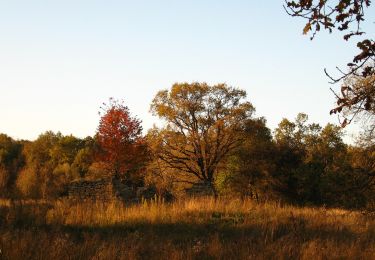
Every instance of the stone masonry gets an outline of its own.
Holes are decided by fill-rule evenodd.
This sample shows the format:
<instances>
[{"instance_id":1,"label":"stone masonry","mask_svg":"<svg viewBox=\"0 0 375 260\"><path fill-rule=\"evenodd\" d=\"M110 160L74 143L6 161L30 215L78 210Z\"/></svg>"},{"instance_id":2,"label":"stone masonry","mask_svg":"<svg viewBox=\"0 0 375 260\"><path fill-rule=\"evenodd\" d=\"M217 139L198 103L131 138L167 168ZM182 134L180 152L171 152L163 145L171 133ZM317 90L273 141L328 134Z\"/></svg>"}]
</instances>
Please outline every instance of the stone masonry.
<instances>
[{"instance_id":1,"label":"stone masonry","mask_svg":"<svg viewBox=\"0 0 375 260\"><path fill-rule=\"evenodd\" d=\"M94 180L83 180L75 181L70 184L68 188L68 195L69 199L80 200L92 200L109 201L113 200L130 201L134 199L136 195L132 188L127 186L123 184L118 180L114 178L107 177L102 179Z\"/></svg>"}]
</instances>

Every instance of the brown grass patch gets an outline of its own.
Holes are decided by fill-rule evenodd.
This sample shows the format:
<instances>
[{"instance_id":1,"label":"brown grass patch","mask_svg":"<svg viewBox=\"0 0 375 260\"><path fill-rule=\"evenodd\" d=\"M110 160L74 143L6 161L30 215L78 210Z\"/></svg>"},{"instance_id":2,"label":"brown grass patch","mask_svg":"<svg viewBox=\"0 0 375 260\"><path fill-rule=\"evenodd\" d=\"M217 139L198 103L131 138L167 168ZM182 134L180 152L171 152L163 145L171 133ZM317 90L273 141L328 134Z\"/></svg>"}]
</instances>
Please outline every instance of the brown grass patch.
<instances>
[{"instance_id":1,"label":"brown grass patch","mask_svg":"<svg viewBox=\"0 0 375 260\"><path fill-rule=\"evenodd\" d=\"M120 203L104 203L96 202L74 203L70 201L57 201L52 204L27 202L12 203L4 201L0 202L1 227L0 232L0 259L217 259L350 259L354 258L365 259L375 259L375 219L358 212L336 209L296 207L274 203L257 204L249 200L216 200L208 198L177 201L170 204L159 201L144 202L139 205L126 206Z\"/></svg>"}]
</instances>

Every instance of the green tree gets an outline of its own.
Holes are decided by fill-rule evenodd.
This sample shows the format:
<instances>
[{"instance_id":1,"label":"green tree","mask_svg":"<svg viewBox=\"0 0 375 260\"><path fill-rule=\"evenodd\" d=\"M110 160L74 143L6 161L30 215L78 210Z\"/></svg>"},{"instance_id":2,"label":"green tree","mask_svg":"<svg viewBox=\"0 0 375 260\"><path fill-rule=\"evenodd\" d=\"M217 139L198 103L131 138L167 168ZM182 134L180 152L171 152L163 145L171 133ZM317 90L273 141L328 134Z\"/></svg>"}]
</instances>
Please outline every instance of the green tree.
<instances>
[{"instance_id":1,"label":"green tree","mask_svg":"<svg viewBox=\"0 0 375 260\"><path fill-rule=\"evenodd\" d=\"M284 119L279 125L275 132L276 144L278 150L276 168L274 177L275 181L275 189L282 195L290 201L304 204L308 204L338 206L346 206L351 207L358 204L359 201L363 200L363 195L358 192L348 194L355 181L354 171L351 166L351 161L347 145L345 145L342 139L343 135L342 128L329 123L323 128L313 122L309 124L307 115L299 114L294 122Z\"/></svg>"},{"instance_id":2,"label":"green tree","mask_svg":"<svg viewBox=\"0 0 375 260\"><path fill-rule=\"evenodd\" d=\"M347 156L347 148L342 139L343 134L341 128L332 124L328 124L314 136L314 142L306 143L306 154L304 160L304 164L302 168L305 172L304 176L301 180L301 187L303 187L305 200L317 204L327 204L325 205L339 203L341 195L342 189L339 184L343 185L344 178L350 178L348 171L349 162Z\"/></svg>"},{"instance_id":3,"label":"green tree","mask_svg":"<svg viewBox=\"0 0 375 260\"><path fill-rule=\"evenodd\" d=\"M51 152L62 136L60 132L56 134L50 131L40 135L35 141L25 144L23 153L25 157L26 163L25 168L20 175L17 181L19 189L23 195L29 195L47 198L51 196L53 192L51 184L52 177L52 173L57 164L57 163L52 160ZM29 182L36 181L36 187L31 183Z\"/></svg>"},{"instance_id":4,"label":"green tree","mask_svg":"<svg viewBox=\"0 0 375 260\"><path fill-rule=\"evenodd\" d=\"M347 182L346 188L344 192L350 199L349 201L351 206L366 208L373 210L375 209L375 145L367 146L369 145L363 146L360 144L358 145L349 147L348 152L349 156L348 160L350 164L350 174L351 178Z\"/></svg>"},{"instance_id":5,"label":"green tree","mask_svg":"<svg viewBox=\"0 0 375 260\"><path fill-rule=\"evenodd\" d=\"M99 149L98 144L96 138L94 138L89 136L79 142L82 144L75 148L78 149L75 154L74 159L72 162L71 167L72 175L76 178L82 178L89 177L89 172L90 167L94 162L95 164L96 155Z\"/></svg>"},{"instance_id":6,"label":"green tree","mask_svg":"<svg viewBox=\"0 0 375 260\"><path fill-rule=\"evenodd\" d=\"M50 159L56 164L62 164L66 163L71 164L74 160L76 155L80 149L83 149L85 144L84 141L71 135L65 136L62 135L58 133L57 136L58 140L53 144L49 151Z\"/></svg>"},{"instance_id":7,"label":"green tree","mask_svg":"<svg viewBox=\"0 0 375 260\"><path fill-rule=\"evenodd\" d=\"M22 154L22 143L14 140L10 137L4 134L0 134L0 196L10 196L13 192L13 187L19 170L23 165L24 162Z\"/></svg>"},{"instance_id":8,"label":"green tree","mask_svg":"<svg viewBox=\"0 0 375 260\"><path fill-rule=\"evenodd\" d=\"M234 193L242 196L250 196L257 199L263 199L272 197L271 187L270 182L272 182L272 175L275 170L275 163L274 159L275 155L275 146L272 140L272 137L270 129L266 127L266 120L263 118L259 118L246 121L242 135L243 135L243 140L241 146L234 150L226 161L224 169L218 177L221 190L225 193Z\"/></svg>"},{"instance_id":9,"label":"green tree","mask_svg":"<svg viewBox=\"0 0 375 260\"><path fill-rule=\"evenodd\" d=\"M305 125L308 115L300 113L294 123L284 118L279 124L274 133L277 152L275 158L277 170L274 173L273 189L282 196L289 200L294 201L299 199L300 197L298 193L298 170L303 163L305 154L304 139L304 135L306 127Z\"/></svg>"},{"instance_id":10,"label":"green tree","mask_svg":"<svg viewBox=\"0 0 375 260\"><path fill-rule=\"evenodd\" d=\"M165 120L166 124L164 128L159 130L160 150L158 157L175 172L179 174L179 180L187 182L194 182L198 180L205 182L211 188L215 195L217 194L214 184L218 166L232 150L240 145L242 138L240 134L246 120L250 119L254 111L254 107L248 102L244 100L246 96L245 91L222 84L211 86L205 83L175 83L170 90L160 90L152 101L151 108L153 114Z\"/></svg>"},{"instance_id":11,"label":"green tree","mask_svg":"<svg viewBox=\"0 0 375 260\"><path fill-rule=\"evenodd\" d=\"M54 133L50 131L42 134L33 142L25 143L23 152L26 162L25 168L21 173L17 182L17 186L23 196L29 196L47 198L55 198L61 195L70 181L77 177L73 173L71 167L78 151L84 147L84 143L79 139L72 136L64 136L60 133ZM36 180L36 185L29 183Z\"/></svg>"}]
</instances>

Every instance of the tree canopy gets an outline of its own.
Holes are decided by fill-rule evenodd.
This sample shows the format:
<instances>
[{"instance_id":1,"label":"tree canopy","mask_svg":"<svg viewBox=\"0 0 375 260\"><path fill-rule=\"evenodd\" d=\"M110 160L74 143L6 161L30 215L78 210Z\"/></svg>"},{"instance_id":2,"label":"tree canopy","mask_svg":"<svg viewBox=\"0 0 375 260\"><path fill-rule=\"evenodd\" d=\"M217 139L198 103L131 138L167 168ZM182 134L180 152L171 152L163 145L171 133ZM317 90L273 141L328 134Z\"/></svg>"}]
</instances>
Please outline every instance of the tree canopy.
<instances>
[{"instance_id":1,"label":"tree canopy","mask_svg":"<svg viewBox=\"0 0 375 260\"><path fill-rule=\"evenodd\" d=\"M243 127L243 123L253 115L254 109L250 102L245 100L246 95L245 91L222 84L215 85L211 86L205 83L175 83L170 90L165 90L158 92L151 104L151 110L153 113L166 121L166 126L157 132L161 136L159 149L160 147L159 159L166 163L169 167L178 171L184 176L183 180L189 182L193 182L195 178L209 184L214 189L213 184L217 167L228 154L230 152L240 144L241 137L238 133Z\"/></svg>"},{"instance_id":2,"label":"tree canopy","mask_svg":"<svg viewBox=\"0 0 375 260\"><path fill-rule=\"evenodd\" d=\"M101 116L97 132L97 139L100 150L98 154L100 160L102 160L107 166L112 175L125 177L124 176L139 166L139 165L145 157L145 143L142 134L141 120L131 116L128 107L124 105L122 101L110 99L109 103L104 105L102 109Z\"/></svg>"},{"instance_id":3,"label":"tree canopy","mask_svg":"<svg viewBox=\"0 0 375 260\"><path fill-rule=\"evenodd\" d=\"M292 121L284 118L273 132L267 127L265 118L254 116L255 109L246 98L246 91L223 84L192 83L176 83L169 89L159 91L151 102L151 111L163 121L162 127L153 126L144 137L140 120L132 116L123 102L112 99L102 108L100 122L95 136L82 139L69 135L47 131L33 141L17 141L4 134L0 134L0 196L10 198L55 199L67 195L72 181L93 181L109 176L117 178L138 196L149 192L165 198L190 195L197 196L218 195L223 196L250 197L258 201L274 199L304 205L322 205L355 208L369 208L375 201L374 145L344 144L342 128L331 123L323 127L316 123L309 123L308 115L301 113Z\"/></svg>"}]
</instances>

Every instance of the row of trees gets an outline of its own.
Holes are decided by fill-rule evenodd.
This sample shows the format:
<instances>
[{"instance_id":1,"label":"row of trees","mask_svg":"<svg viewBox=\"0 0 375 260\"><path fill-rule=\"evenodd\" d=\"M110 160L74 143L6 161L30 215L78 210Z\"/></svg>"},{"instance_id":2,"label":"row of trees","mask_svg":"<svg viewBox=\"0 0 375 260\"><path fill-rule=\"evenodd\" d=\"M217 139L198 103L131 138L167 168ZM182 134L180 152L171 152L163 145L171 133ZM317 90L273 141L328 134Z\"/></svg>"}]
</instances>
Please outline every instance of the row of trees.
<instances>
[{"instance_id":1,"label":"row of trees","mask_svg":"<svg viewBox=\"0 0 375 260\"><path fill-rule=\"evenodd\" d=\"M285 4L284 9L290 16L304 19L306 23L303 29L303 34L310 34L312 40L318 35L320 31L327 30L329 33L338 32L342 33L343 38L346 42L350 39L359 39L356 44L358 52L348 64L346 69L337 67L338 76L334 76L325 69L325 73L332 84L341 84L339 92L331 89L336 98L336 105L330 112L330 114L338 114L341 121L341 126L344 127L352 122L353 120L362 121L363 125L363 131L359 146L346 148L346 153L340 152L342 162L339 166L341 173L345 173L342 178L349 187L343 186L341 193L349 194L357 197L366 193L369 194L367 188L373 182L374 168L375 120L375 42L373 36L373 32L364 30L363 24L369 19L371 24L371 19L368 15L372 1L368 0L355 0L351 1L343 0L284 0Z\"/></svg>"},{"instance_id":2,"label":"row of trees","mask_svg":"<svg viewBox=\"0 0 375 260\"><path fill-rule=\"evenodd\" d=\"M177 194L186 188L198 183L210 189L213 195L240 196L250 196L256 199L280 199L295 203L355 207L367 206L372 200L375 194L373 188L375 145L355 146L347 146L342 139L343 133L340 127L329 124L324 127L314 123L309 123L307 115L300 113L294 121L283 119L273 133L266 125L266 119L254 117L255 108L246 99L245 91L222 84L211 86L204 83L184 83L173 85L171 89L160 91L151 103L151 111L165 122L163 127L153 127L146 135L142 134L141 120L131 116L128 108L121 102L112 99L101 109L101 117L96 135L84 139L47 132L41 135L34 141L16 141L5 135L0 135L0 189L2 197L55 198L63 195L70 181L85 178L95 179L110 175L120 179L131 186L136 187L148 185L153 186L161 193L167 191Z\"/></svg>"}]
</instances>

